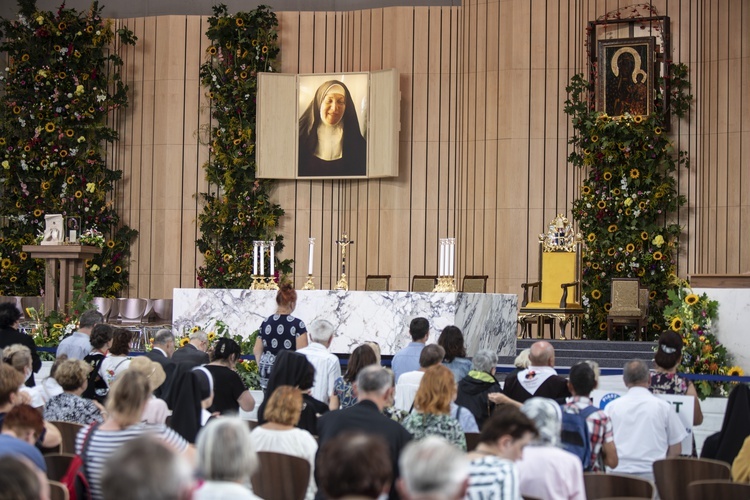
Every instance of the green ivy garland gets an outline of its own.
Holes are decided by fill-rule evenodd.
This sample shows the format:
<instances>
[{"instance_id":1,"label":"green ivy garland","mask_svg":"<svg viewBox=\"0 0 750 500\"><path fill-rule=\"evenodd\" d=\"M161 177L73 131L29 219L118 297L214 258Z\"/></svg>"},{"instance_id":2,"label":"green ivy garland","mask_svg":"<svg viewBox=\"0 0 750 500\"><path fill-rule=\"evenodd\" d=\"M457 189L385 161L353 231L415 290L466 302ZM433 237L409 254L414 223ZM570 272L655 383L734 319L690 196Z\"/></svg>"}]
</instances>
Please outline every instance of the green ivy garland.
<instances>
[{"instance_id":1,"label":"green ivy garland","mask_svg":"<svg viewBox=\"0 0 750 500\"><path fill-rule=\"evenodd\" d=\"M257 79L257 72L272 71L279 51L277 43L277 18L270 8L262 5L253 11L229 14L225 5L213 6L213 13L206 33L211 43L206 51L207 59L200 69L201 84L208 89L207 97L211 98L213 125L205 131L211 155L204 167L208 182L216 186L216 191L199 194L205 206L198 219L202 236L197 241L198 249L204 254L205 262L198 270L199 286L213 288L249 288L252 282L253 240L275 240L277 255L283 248L283 237L275 232L284 210L269 199L275 181L256 179L255 146L255 131ZM291 272L291 260L281 260L275 265L281 274Z\"/></svg>"},{"instance_id":2,"label":"green ivy garland","mask_svg":"<svg viewBox=\"0 0 750 500\"><path fill-rule=\"evenodd\" d=\"M663 100L664 79L658 82L657 98L654 112L647 116L624 115L616 118L594 110L593 103L587 101L592 87L581 75L575 75L567 89L570 98L565 102L565 112L571 117L574 133L569 142L575 148L568 158L572 165L586 170L587 176L580 188L580 197L573 202L573 213L585 240L586 248L583 258L583 303L587 313L584 318L583 331L587 338L602 338L606 329L606 320L609 309L611 279L617 277L637 277L650 291L649 329L658 332L664 328L663 310L668 291L675 288L676 256L680 226L669 221L669 216L687 201L677 193L674 173L679 165L688 166L687 152L675 150L665 131ZM688 95L687 66L680 64L670 66L672 112L681 118L688 110L693 96Z\"/></svg>"},{"instance_id":3,"label":"green ivy garland","mask_svg":"<svg viewBox=\"0 0 750 500\"><path fill-rule=\"evenodd\" d=\"M0 50L8 54L8 66L0 75L0 189L2 226L0 230L0 295L39 295L44 286L44 260L30 258L20 247L33 243L43 229L45 213L80 218L82 229L97 229L108 237L102 253L87 264L87 279L96 281L95 295L114 296L127 285L129 276L130 244L137 232L121 223L111 198L115 182L121 178L122 172L106 168L104 145L117 139L117 132L106 124L107 115L113 110L127 105L127 87L122 83L119 72L122 60L111 48L115 36L111 20L104 20L97 2L86 12L80 13L63 5L55 13L36 10L36 0L19 0L19 17L14 20L0 19ZM134 44L136 39L130 31L121 28L117 33L122 44Z\"/></svg>"}]
</instances>

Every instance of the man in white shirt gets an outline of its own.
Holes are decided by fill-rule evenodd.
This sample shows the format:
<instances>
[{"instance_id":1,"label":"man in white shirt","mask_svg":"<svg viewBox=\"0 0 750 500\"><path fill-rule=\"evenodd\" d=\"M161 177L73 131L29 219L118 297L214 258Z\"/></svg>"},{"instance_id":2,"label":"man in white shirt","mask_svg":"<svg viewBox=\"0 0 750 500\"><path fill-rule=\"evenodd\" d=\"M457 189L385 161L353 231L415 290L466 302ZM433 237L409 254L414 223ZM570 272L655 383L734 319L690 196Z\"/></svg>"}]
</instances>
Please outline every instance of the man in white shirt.
<instances>
[{"instance_id":1,"label":"man in white shirt","mask_svg":"<svg viewBox=\"0 0 750 500\"><path fill-rule=\"evenodd\" d=\"M405 411L410 412L418 389L425 372L430 367L441 363L445 355L445 350L440 346L436 344L430 344L422 349L419 358L420 369L414 371L410 371L402 374L396 385L395 401L394 406L399 409Z\"/></svg>"},{"instance_id":2,"label":"man in white shirt","mask_svg":"<svg viewBox=\"0 0 750 500\"><path fill-rule=\"evenodd\" d=\"M327 404L331 395L333 394L334 384L337 378L341 377L341 370L339 358L328 351L336 330L331 323L325 320L316 320L308 327L308 335L311 342L307 347L298 350L297 352L304 355L315 368L315 376L311 393L312 397Z\"/></svg>"},{"instance_id":3,"label":"man in white shirt","mask_svg":"<svg viewBox=\"0 0 750 500\"><path fill-rule=\"evenodd\" d=\"M92 330L95 325L104 321L103 315L98 310L89 310L80 315L79 322L79 326L78 330L61 341L56 352L57 357L66 354L69 359L78 359L82 360L91 352L90 335Z\"/></svg>"},{"instance_id":4,"label":"man in white shirt","mask_svg":"<svg viewBox=\"0 0 750 500\"><path fill-rule=\"evenodd\" d=\"M689 434L680 421L670 404L656 397L648 390L650 377L647 365L642 360L632 360L625 365L623 376L624 383L628 388L627 394L607 404L605 411L612 421L615 442L619 463L616 468L607 470L615 473L636 475L654 481L652 466L656 460L680 455L681 443Z\"/></svg>"}]
</instances>

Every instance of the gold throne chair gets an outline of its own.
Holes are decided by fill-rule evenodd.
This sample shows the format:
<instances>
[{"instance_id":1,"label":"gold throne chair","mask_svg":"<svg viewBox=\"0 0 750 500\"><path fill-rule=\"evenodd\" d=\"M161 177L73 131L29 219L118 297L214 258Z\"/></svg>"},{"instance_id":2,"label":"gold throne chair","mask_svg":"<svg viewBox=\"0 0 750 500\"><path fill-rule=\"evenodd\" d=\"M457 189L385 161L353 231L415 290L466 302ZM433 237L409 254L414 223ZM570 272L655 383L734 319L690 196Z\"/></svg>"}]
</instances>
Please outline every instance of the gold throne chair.
<instances>
[{"instance_id":1,"label":"gold throne chair","mask_svg":"<svg viewBox=\"0 0 750 500\"><path fill-rule=\"evenodd\" d=\"M561 339L565 339L565 331L568 324L572 324L572 337L581 338L581 322L584 312L581 303L581 235L575 234L567 218L562 214L558 214L549 225L546 233L539 235L540 252L539 259L539 281L521 284L524 291L518 318L525 334L527 324L537 322L539 336L544 337L543 324L558 321L560 326ZM551 335L554 339L554 328Z\"/></svg>"}]
</instances>

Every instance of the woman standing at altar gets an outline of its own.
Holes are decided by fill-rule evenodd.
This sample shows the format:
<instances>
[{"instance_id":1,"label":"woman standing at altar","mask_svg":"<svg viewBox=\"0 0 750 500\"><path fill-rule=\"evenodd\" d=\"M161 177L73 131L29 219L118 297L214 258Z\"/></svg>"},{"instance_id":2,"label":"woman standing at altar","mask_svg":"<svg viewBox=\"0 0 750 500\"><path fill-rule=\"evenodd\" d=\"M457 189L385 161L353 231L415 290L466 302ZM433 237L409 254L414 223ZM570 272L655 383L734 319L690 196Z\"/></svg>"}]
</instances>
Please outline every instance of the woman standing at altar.
<instances>
[{"instance_id":1,"label":"woman standing at altar","mask_svg":"<svg viewBox=\"0 0 750 500\"><path fill-rule=\"evenodd\" d=\"M286 350L294 351L308 346L307 331L304 322L292 315L296 305L297 294L290 282L283 282L280 286L276 296L277 308L276 312L264 320L260 327L253 351L258 364L261 387L265 390L267 386L269 377L279 351Z\"/></svg>"}]
</instances>

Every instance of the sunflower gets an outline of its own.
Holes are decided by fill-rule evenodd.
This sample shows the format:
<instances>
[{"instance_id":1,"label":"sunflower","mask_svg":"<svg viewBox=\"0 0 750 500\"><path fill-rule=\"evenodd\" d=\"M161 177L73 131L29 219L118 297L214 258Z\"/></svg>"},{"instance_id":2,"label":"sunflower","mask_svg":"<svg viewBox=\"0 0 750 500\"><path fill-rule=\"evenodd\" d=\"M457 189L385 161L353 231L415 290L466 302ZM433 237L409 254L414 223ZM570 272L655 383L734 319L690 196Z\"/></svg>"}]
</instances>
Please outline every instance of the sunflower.
<instances>
[{"instance_id":1,"label":"sunflower","mask_svg":"<svg viewBox=\"0 0 750 500\"><path fill-rule=\"evenodd\" d=\"M29 60L30 56L27 54L23 54L21 58L21 60L25 62Z\"/></svg>"},{"instance_id":2,"label":"sunflower","mask_svg":"<svg viewBox=\"0 0 750 500\"><path fill-rule=\"evenodd\" d=\"M68 176L66 180L66 183L70 185L71 184L73 183L75 179L74 178L73 176Z\"/></svg>"},{"instance_id":3,"label":"sunflower","mask_svg":"<svg viewBox=\"0 0 750 500\"><path fill-rule=\"evenodd\" d=\"M190 342L190 339L188 337L184 337L180 339L179 345L180 347L184 347L186 345Z\"/></svg>"},{"instance_id":4,"label":"sunflower","mask_svg":"<svg viewBox=\"0 0 750 500\"><path fill-rule=\"evenodd\" d=\"M658 252L654 252L653 257L654 260L660 260L663 258L663 254L661 252L657 251Z\"/></svg>"},{"instance_id":5,"label":"sunflower","mask_svg":"<svg viewBox=\"0 0 750 500\"><path fill-rule=\"evenodd\" d=\"M44 190L46 190L50 188L50 183L48 181L44 181L43 183L42 181L41 188Z\"/></svg>"},{"instance_id":6,"label":"sunflower","mask_svg":"<svg viewBox=\"0 0 750 500\"><path fill-rule=\"evenodd\" d=\"M632 214L632 209L628 207L628 208L625 209L625 213L628 217L629 216Z\"/></svg>"},{"instance_id":7,"label":"sunflower","mask_svg":"<svg viewBox=\"0 0 750 500\"><path fill-rule=\"evenodd\" d=\"M605 311L605 312L609 312L611 310L612 304L610 303L605 303L603 307Z\"/></svg>"},{"instance_id":8,"label":"sunflower","mask_svg":"<svg viewBox=\"0 0 750 500\"><path fill-rule=\"evenodd\" d=\"M607 329L607 325L606 322L601 322L599 325L599 330L601 331L605 331Z\"/></svg>"},{"instance_id":9,"label":"sunflower","mask_svg":"<svg viewBox=\"0 0 750 500\"><path fill-rule=\"evenodd\" d=\"M10 282L15 282L17 279L17 277L15 276L11 276L9 279Z\"/></svg>"},{"instance_id":10,"label":"sunflower","mask_svg":"<svg viewBox=\"0 0 750 500\"><path fill-rule=\"evenodd\" d=\"M63 149L63 150L60 151L59 154L61 157L66 157L68 155L68 151Z\"/></svg>"},{"instance_id":11,"label":"sunflower","mask_svg":"<svg viewBox=\"0 0 750 500\"><path fill-rule=\"evenodd\" d=\"M742 368L739 366L732 366L727 370L727 374L728 376L732 376L739 377L744 376L744 372Z\"/></svg>"},{"instance_id":12,"label":"sunflower","mask_svg":"<svg viewBox=\"0 0 750 500\"><path fill-rule=\"evenodd\" d=\"M114 270L116 274L120 274L122 271L122 267L120 266L115 266Z\"/></svg>"},{"instance_id":13,"label":"sunflower","mask_svg":"<svg viewBox=\"0 0 750 500\"><path fill-rule=\"evenodd\" d=\"M211 257L212 253L210 249L204 252L204 256L207 258Z\"/></svg>"},{"instance_id":14,"label":"sunflower","mask_svg":"<svg viewBox=\"0 0 750 500\"><path fill-rule=\"evenodd\" d=\"M582 191L581 191L583 195L589 195L591 192L591 188L588 186L583 186Z\"/></svg>"},{"instance_id":15,"label":"sunflower","mask_svg":"<svg viewBox=\"0 0 750 500\"><path fill-rule=\"evenodd\" d=\"M670 324L671 329L676 332L680 331L683 325L683 322L681 318L677 317L673 318Z\"/></svg>"},{"instance_id":16,"label":"sunflower","mask_svg":"<svg viewBox=\"0 0 750 500\"><path fill-rule=\"evenodd\" d=\"M238 17L235 21L236 25L236 26L241 27L244 25L244 21L243 19Z\"/></svg>"},{"instance_id":17,"label":"sunflower","mask_svg":"<svg viewBox=\"0 0 750 500\"><path fill-rule=\"evenodd\" d=\"M596 239L596 235L594 233L590 233L587 237L587 240L590 242L594 242Z\"/></svg>"},{"instance_id":18,"label":"sunflower","mask_svg":"<svg viewBox=\"0 0 750 500\"><path fill-rule=\"evenodd\" d=\"M612 179L612 173L608 171L603 174L604 181L608 181Z\"/></svg>"},{"instance_id":19,"label":"sunflower","mask_svg":"<svg viewBox=\"0 0 750 500\"><path fill-rule=\"evenodd\" d=\"M25 145L24 148L23 148L25 152L30 152L31 150L31 146L29 145Z\"/></svg>"},{"instance_id":20,"label":"sunflower","mask_svg":"<svg viewBox=\"0 0 750 500\"><path fill-rule=\"evenodd\" d=\"M656 291L651 291L649 294L649 299L652 300L656 298Z\"/></svg>"},{"instance_id":21,"label":"sunflower","mask_svg":"<svg viewBox=\"0 0 750 500\"><path fill-rule=\"evenodd\" d=\"M13 109L13 113L16 114L20 114L21 112L21 107L19 106L14 106Z\"/></svg>"},{"instance_id":22,"label":"sunflower","mask_svg":"<svg viewBox=\"0 0 750 500\"><path fill-rule=\"evenodd\" d=\"M262 48L262 53L264 54L268 53L268 47L264 45Z\"/></svg>"},{"instance_id":23,"label":"sunflower","mask_svg":"<svg viewBox=\"0 0 750 500\"><path fill-rule=\"evenodd\" d=\"M42 159L40 163L40 164L42 167L46 167L48 164L49 163L47 159Z\"/></svg>"},{"instance_id":24,"label":"sunflower","mask_svg":"<svg viewBox=\"0 0 750 500\"><path fill-rule=\"evenodd\" d=\"M28 258L28 254L25 252L21 252L19 255L20 259L23 261L24 261Z\"/></svg>"},{"instance_id":25,"label":"sunflower","mask_svg":"<svg viewBox=\"0 0 750 500\"><path fill-rule=\"evenodd\" d=\"M49 133L54 132L56 127L55 128L55 124L51 122L47 122L45 126L45 131Z\"/></svg>"},{"instance_id":26,"label":"sunflower","mask_svg":"<svg viewBox=\"0 0 750 500\"><path fill-rule=\"evenodd\" d=\"M61 79L65 79L67 75L64 71L62 71L58 73L58 77Z\"/></svg>"},{"instance_id":27,"label":"sunflower","mask_svg":"<svg viewBox=\"0 0 750 500\"><path fill-rule=\"evenodd\" d=\"M634 122L638 124L639 124L643 121L643 117L640 115L638 115L634 117Z\"/></svg>"},{"instance_id":28,"label":"sunflower","mask_svg":"<svg viewBox=\"0 0 750 500\"><path fill-rule=\"evenodd\" d=\"M621 194L621 190L618 188L616 188L612 190L612 194L615 196L619 196Z\"/></svg>"},{"instance_id":29,"label":"sunflower","mask_svg":"<svg viewBox=\"0 0 750 500\"><path fill-rule=\"evenodd\" d=\"M10 267L11 265L11 261L9 258L5 258L0 261L0 266L4 269L6 269Z\"/></svg>"},{"instance_id":30,"label":"sunflower","mask_svg":"<svg viewBox=\"0 0 750 500\"><path fill-rule=\"evenodd\" d=\"M616 250L614 248L610 247L607 251L608 256L614 256L616 252Z\"/></svg>"},{"instance_id":31,"label":"sunflower","mask_svg":"<svg viewBox=\"0 0 750 500\"><path fill-rule=\"evenodd\" d=\"M662 129L659 127L655 127L654 132L656 135L660 135L662 133Z\"/></svg>"},{"instance_id":32,"label":"sunflower","mask_svg":"<svg viewBox=\"0 0 750 500\"><path fill-rule=\"evenodd\" d=\"M73 137L74 133L73 129L68 129L65 131L65 135L68 137Z\"/></svg>"},{"instance_id":33,"label":"sunflower","mask_svg":"<svg viewBox=\"0 0 750 500\"><path fill-rule=\"evenodd\" d=\"M93 33L94 29L93 30L93 26L90 26L90 25L86 27L86 32L90 34L91 33Z\"/></svg>"},{"instance_id":34,"label":"sunflower","mask_svg":"<svg viewBox=\"0 0 750 500\"><path fill-rule=\"evenodd\" d=\"M113 248L115 247L115 243L114 240L108 240L106 244L108 248Z\"/></svg>"},{"instance_id":35,"label":"sunflower","mask_svg":"<svg viewBox=\"0 0 750 500\"><path fill-rule=\"evenodd\" d=\"M648 232L644 231L640 233L640 236L643 241L647 241L649 238L649 236Z\"/></svg>"},{"instance_id":36,"label":"sunflower","mask_svg":"<svg viewBox=\"0 0 750 500\"><path fill-rule=\"evenodd\" d=\"M638 205L640 210L644 210L646 207L646 202L644 201L640 201Z\"/></svg>"},{"instance_id":37,"label":"sunflower","mask_svg":"<svg viewBox=\"0 0 750 500\"><path fill-rule=\"evenodd\" d=\"M630 170L630 176L632 179L636 179L640 177L640 173L638 169L634 168Z\"/></svg>"},{"instance_id":38,"label":"sunflower","mask_svg":"<svg viewBox=\"0 0 750 500\"><path fill-rule=\"evenodd\" d=\"M209 332L208 334L208 338L209 342L210 342L216 339L217 335L215 332Z\"/></svg>"},{"instance_id":39,"label":"sunflower","mask_svg":"<svg viewBox=\"0 0 750 500\"><path fill-rule=\"evenodd\" d=\"M635 249L635 248L634 244L630 243L626 245L626 250L628 253L632 253Z\"/></svg>"},{"instance_id":40,"label":"sunflower","mask_svg":"<svg viewBox=\"0 0 750 500\"><path fill-rule=\"evenodd\" d=\"M699 301L699 297L695 294L691 293L692 294L687 295L684 300L689 305L693 305Z\"/></svg>"},{"instance_id":41,"label":"sunflower","mask_svg":"<svg viewBox=\"0 0 750 500\"><path fill-rule=\"evenodd\" d=\"M259 43L257 39L253 39L251 42L251 44L253 47L257 47L259 44Z\"/></svg>"},{"instance_id":42,"label":"sunflower","mask_svg":"<svg viewBox=\"0 0 750 500\"><path fill-rule=\"evenodd\" d=\"M86 269L87 268L90 267L92 262L92 259L87 259L84 261Z\"/></svg>"},{"instance_id":43,"label":"sunflower","mask_svg":"<svg viewBox=\"0 0 750 500\"><path fill-rule=\"evenodd\" d=\"M601 298L602 294L598 289L594 289L591 293L591 297L595 300L599 300Z\"/></svg>"},{"instance_id":44,"label":"sunflower","mask_svg":"<svg viewBox=\"0 0 750 500\"><path fill-rule=\"evenodd\" d=\"M248 75L246 71L242 71L240 74L240 78L242 79L246 79Z\"/></svg>"},{"instance_id":45,"label":"sunflower","mask_svg":"<svg viewBox=\"0 0 750 500\"><path fill-rule=\"evenodd\" d=\"M0 138L0 146L2 146L6 145L6 139L1 137Z\"/></svg>"},{"instance_id":46,"label":"sunflower","mask_svg":"<svg viewBox=\"0 0 750 500\"><path fill-rule=\"evenodd\" d=\"M600 269L600 265L597 263L593 263L592 266L593 269L598 270Z\"/></svg>"},{"instance_id":47,"label":"sunflower","mask_svg":"<svg viewBox=\"0 0 750 500\"><path fill-rule=\"evenodd\" d=\"M620 262L616 264L616 269L618 272L622 272L624 269L624 263Z\"/></svg>"},{"instance_id":48,"label":"sunflower","mask_svg":"<svg viewBox=\"0 0 750 500\"><path fill-rule=\"evenodd\" d=\"M82 198L83 194L80 190L77 190L74 195L76 199L78 199Z\"/></svg>"},{"instance_id":49,"label":"sunflower","mask_svg":"<svg viewBox=\"0 0 750 500\"><path fill-rule=\"evenodd\" d=\"M598 142L599 138L597 135L593 135L592 137L591 135L591 142L595 143Z\"/></svg>"},{"instance_id":50,"label":"sunflower","mask_svg":"<svg viewBox=\"0 0 750 500\"><path fill-rule=\"evenodd\" d=\"M606 202L602 200L601 200L597 203L597 207L600 209L602 209L606 208Z\"/></svg>"},{"instance_id":51,"label":"sunflower","mask_svg":"<svg viewBox=\"0 0 750 500\"><path fill-rule=\"evenodd\" d=\"M90 106L87 111L90 113L94 113L95 112L95 108L92 106Z\"/></svg>"},{"instance_id":52,"label":"sunflower","mask_svg":"<svg viewBox=\"0 0 750 500\"><path fill-rule=\"evenodd\" d=\"M617 231L618 229L617 225L616 224L612 224L608 227L608 231L609 233L613 233Z\"/></svg>"},{"instance_id":53,"label":"sunflower","mask_svg":"<svg viewBox=\"0 0 750 500\"><path fill-rule=\"evenodd\" d=\"M217 49L215 46L211 46L207 49L207 53L212 56L217 54Z\"/></svg>"},{"instance_id":54,"label":"sunflower","mask_svg":"<svg viewBox=\"0 0 750 500\"><path fill-rule=\"evenodd\" d=\"M240 145L242 141L240 138L233 140L233 144L236 146Z\"/></svg>"},{"instance_id":55,"label":"sunflower","mask_svg":"<svg viewBox=\"0 0 750 500\"><path fill-rule=\"evenodd\" d=\"M223 261L226 263L230 262L230 261L232 257L230 254L224 254L223 257Z\"/></svg>"},{"instance_id":56,"label":"sunflower","mask_svg":"<svg viewBox=\"0 0 750 500\"><path fill-rule=\"evenodd\" d=\"M41 209L35 209L33 213L35 217L40 217L42 214L43 213Z\"/></svg>"},{"instance_id":57,"label":"sunflower","mask_svg":"<svg viewBox=\"0 0 750 500\"><path fill-rule=\"evenodd\" d=\"M62 22L58 24L58 28L60 31L64 31L67 27L67 24L64 22Z\"/></svg>"},{"instance_id":58,"label":"sunflower","mask_svg":"<svg viewBox=\"0 0 750 500\"><path fill-rule=\"evenodd\" d=\"M645 270L644 268L640 268L637 273L639 277L641 277L645 275Z\"/></svg>"}]
</instances>

